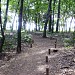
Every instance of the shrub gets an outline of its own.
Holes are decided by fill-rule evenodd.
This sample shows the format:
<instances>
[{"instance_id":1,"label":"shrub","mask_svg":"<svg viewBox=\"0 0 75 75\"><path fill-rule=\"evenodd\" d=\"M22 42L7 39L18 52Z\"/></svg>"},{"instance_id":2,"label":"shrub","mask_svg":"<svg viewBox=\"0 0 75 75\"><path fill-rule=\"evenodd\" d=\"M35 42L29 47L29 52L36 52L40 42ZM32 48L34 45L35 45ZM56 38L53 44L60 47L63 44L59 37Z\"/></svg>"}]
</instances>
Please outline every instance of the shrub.
<instances>
[{"instance_id":1,"label":"shrub","mask_svg":"<svg viewBox=\"0 0 75 75\"><path fill-rule=\"evenodd\" d=\"M24 42L31 43L32 39L30 35L25 35L24 38Z\"/></svg>"}]
</instances>

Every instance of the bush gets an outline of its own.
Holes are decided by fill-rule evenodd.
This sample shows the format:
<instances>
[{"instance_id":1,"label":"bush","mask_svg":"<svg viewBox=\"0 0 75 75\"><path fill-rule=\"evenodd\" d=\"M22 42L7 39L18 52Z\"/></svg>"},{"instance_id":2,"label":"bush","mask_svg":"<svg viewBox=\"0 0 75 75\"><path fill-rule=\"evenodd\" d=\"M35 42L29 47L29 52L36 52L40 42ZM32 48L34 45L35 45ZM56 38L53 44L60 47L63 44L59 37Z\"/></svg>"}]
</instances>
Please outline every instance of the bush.
<instances>
[{"instance_id":1,"label":"bush","mask_svg":"<svg viewBox=\"0 0 75 75\"><path fill-rule=\"evenodd\" d=\"M67 46L74 46L75 40L75 33L74 31L71 35L70 33L70 36L66 38L64 36L64 40L62 41L64 41L64 45Z\"/></svg>"},{"instance_id":2,"label":"bush","mask_svg":"<svg viewBox=\"0 0 75 75\"><path fill-rule=\"evenodd\" d=\"M21 35L22 39L21 37L22 43L26 43L31 44L32 42L32 35L27 33L27 31L23 31Z\"/></svg>"},{"instance_id":3,"label":"bush","mask_svg":"<svg viewBox=\"0 0 75 75\"><path fill-rule=\"evenodd\" d=\"M12 51L16 46L17 48L17 37L16 33L12 33L14 32L10 33L6 33L5 35L5 39L3 47L3 51Z\"/></svg>"},{"instance_id":4,"label":"bush","mask_svg":"<svg viewBox=\"0 0 75 75\"><path fill-rule=\"evenodd\" d=\"M64 45L65 47L72 46L72 42L71 42L70 38L65 38L63 39Z\"/></svg>"},{"instance_id":5,"label":"bush","mask_svg":"<svg viewBox=\"0 0 75 75\"><path fill-rule=\"evenodd\" d=\"M25 35L24 38L24 42L26 42L31 43L31 41L32 39L30 35Z\"/></svg>"}]
</instances>

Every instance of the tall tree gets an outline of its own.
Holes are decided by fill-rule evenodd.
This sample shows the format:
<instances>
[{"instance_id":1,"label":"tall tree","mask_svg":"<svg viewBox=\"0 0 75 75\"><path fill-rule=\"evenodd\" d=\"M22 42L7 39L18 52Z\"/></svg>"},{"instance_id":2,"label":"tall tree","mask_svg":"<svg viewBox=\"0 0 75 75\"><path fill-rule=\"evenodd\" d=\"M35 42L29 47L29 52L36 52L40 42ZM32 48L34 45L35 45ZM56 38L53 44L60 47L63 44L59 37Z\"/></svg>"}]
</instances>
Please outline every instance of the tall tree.
<instances>
[{"instance_id":1,"label":"tall tree","mask_svg":"<svg viewBox=\"0 0 75 75\"><path fill-rule=\"evenodd\" d=\"M20 5L19 17L19 21L18 30L18 41L17 39L18 43L17 48L17 53L20 53L21 51L21 33L22 21L22 17L23 5L23 1L25 0L21 0Z\"/></svg>"},{"instance_id":2,"label":"tall tree","mask_svg":"<svg viewBox=\"0 0 75 75\"><path fill-rule=\"evenodd\" d=\"M39 6L40 8L39 4L40 6L39 1L41 0L37 0L35 4L36 4L35 7L36 9L35 18L36 30L37 32L38 28L37 30L39 23L39 18L40 20L39 16L40 12L39 14Z\"/></svg>"},{"instance_id":3,"label":"tall tree","mask_svg":"<svg viewBox=\"0 0 75 75\"><path fill-rule=\"evenodd\" d=\"M5 30L6 29L7 17L8 12L9 0L7 0L6 9L4 20L3 30L4 29Z\"/></svg>"},{"instance_id":4,"label":"tall tree","mask_svg":"<svg viewBox=\"0 0 75 75\"><path fill-rule=\"evenodd\" d=\"M53 15L52 26L52 34L54 31L54 17L55 5L56 0L54 0L53 3L53 9L52 13L53 11Z\"/></svg>"},{"instance_id":5,"label":"tall tree","mask_svg":"<svg viewBox=\"0 0 75 75\"><path fill-rule=\"evenodd\" d=\"M4 33L2 26L1 14L1 0L0 1L0 20L1 32L2 38L1 36L0 45L0 54L2 52L2 48L4 43L5 38Z\"/></svg>"},{"instance_id":6,"label":"tall tree","mask_svg":"<svg viewBox=\"0 0 75 75\"><path fill-rule=\"evenodd\" d=\"M56 32L58 32L59 23L60 15L60 4L61 0L59 0L58 7L58 12L57 21L56 28Z\"/></svg>"},{"instance_id":7,"label":"tall tree","mask_svg":"<svg viewBox=\"0 0 75 75\"><path fill-rule=\"evenodd\" d=\"M51 0L49 0L48 9L48 11L46 17L44 28L43 37L46 38L46 33L47 25L50 14L50 9L51 11L50 6Z\"/></svg>"},{"instance_id":8,"label":"tall tree","mask_svg":"<svg viewBox=\"0 0 75 75\"><path fill-rule=\"evenodd\" d=\"M50 10L50 14L49 23L49 32L51 32L52 20L52 0L50 0L49 6Z\"/></svg>"},{"instance_id":9,"label":"tall tree","mask_svg":"<svg viewBox=\"0 0 75 75\"><path fill-rule=\"evenodd\" d=\"M36 29L35 29L37 32L37 14L35 14L35 19L34 20L36 25Z\"/></svg>"}]
</instances>

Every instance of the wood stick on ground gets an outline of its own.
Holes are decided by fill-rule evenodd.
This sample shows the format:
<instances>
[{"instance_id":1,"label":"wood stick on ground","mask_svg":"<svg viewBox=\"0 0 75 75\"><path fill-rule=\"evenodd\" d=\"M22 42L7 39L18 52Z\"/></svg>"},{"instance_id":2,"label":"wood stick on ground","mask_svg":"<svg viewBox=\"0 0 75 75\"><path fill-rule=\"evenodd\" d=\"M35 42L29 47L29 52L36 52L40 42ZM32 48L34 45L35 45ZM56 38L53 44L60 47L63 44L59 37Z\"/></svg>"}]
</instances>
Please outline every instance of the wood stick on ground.
<instances>
[{"instance_id":1,"label":"wood stick on ground","mask_svg":"<svg viewBox=\"0 0 75 75\"><path fill-rule=\"evenodd\" d=\"M46 75L49 75L49 68L46 68Z\"/></svg>"},{"instance_id":2,"label":"wood stick on ground","mask_svg":"<svg viewBox=\"0 0 75 75\"><path fill-rule=\"evenodd\" d=\"M56 38L55 45L55 49L57 45L57 40Z\"/></svg>"},{"instance_id":3,"label":"wood stick on ground","mask_svg":"<svg viewBox=\"0 0 75 75\"><path fill-rule=\"evenodd\" d=\"M46 63L48 63L48 56L46 56Z\"/></svg>"},{"instance_id":4,"label":"wood stick on ground","mask_svg":"<svg viewBox=\"0 0 75 75\"><path fill-rule=\"evenodd\" d=\"M30 44L30 48L32 48L32 44Z\"/></svg>"},{"instance_id":5,"label":"wood stick on ground","mask_svg":"<svg viewBox=\"0 0 75 75\"><path fill-rule=\"evenodd\" d=\"M50 56L50 49L48 49L48 53Z\"/></svg>"}]
</instances>

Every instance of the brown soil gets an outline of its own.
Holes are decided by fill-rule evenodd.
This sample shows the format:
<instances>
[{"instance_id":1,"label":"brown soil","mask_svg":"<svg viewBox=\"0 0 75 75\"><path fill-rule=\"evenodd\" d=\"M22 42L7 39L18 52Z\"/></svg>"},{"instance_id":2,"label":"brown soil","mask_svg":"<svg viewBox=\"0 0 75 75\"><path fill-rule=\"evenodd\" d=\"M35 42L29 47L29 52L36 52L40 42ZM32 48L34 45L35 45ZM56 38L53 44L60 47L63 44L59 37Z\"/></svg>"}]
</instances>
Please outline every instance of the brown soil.
<instances>
[{"instance_id":1,"label":"brown soil","mask_svg":"<svg viewBox=\"0 0 75 75\"><path fill-rule=\"evenodd\" d=\"M25 47L23 43L22 48L22 53L20 54L18 54L14 56L8 61L4 60L0 60L0 75L46 75L46 68L49 68L49 75L75 75L75 56L74 52L75 53L73 48L71 48L67 49L63 47L63 44L57 36L57 47L56 45L57 48L53 48L55 47L55 42L56 40L54 39L46 38L42 38L42 36L40 35L35 34L35 35L33 34L34 43L32 48ZM46 56L48 56L48 63L46 63ZM48 49L50 49L51 50L50 55L48 53ZM58 51L55 51L56 50Z\"/></svg>"}]
</instances>

